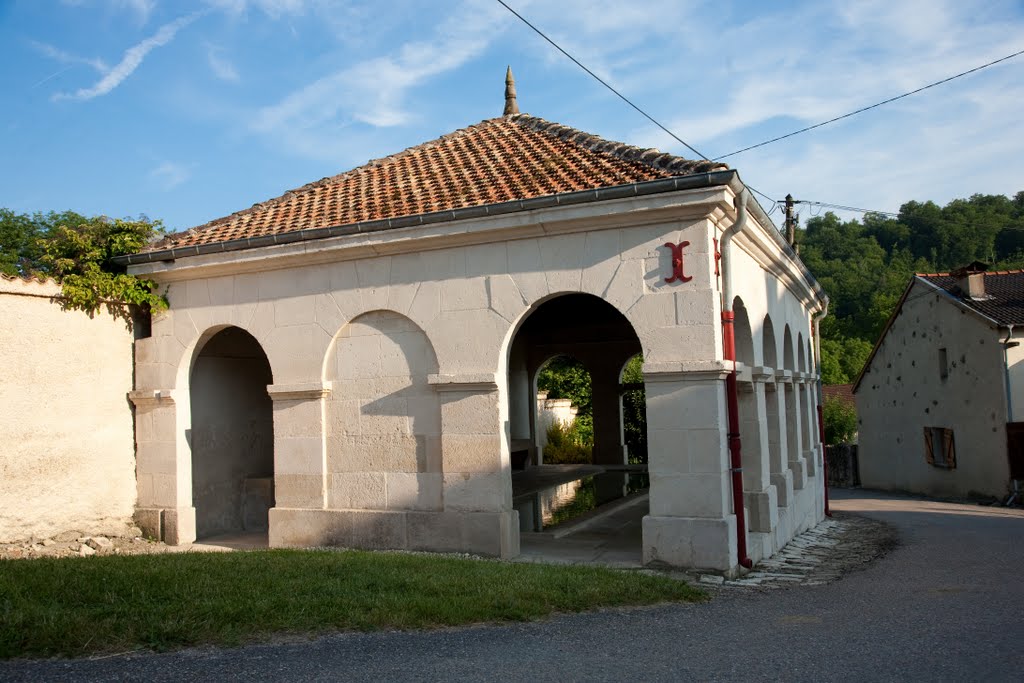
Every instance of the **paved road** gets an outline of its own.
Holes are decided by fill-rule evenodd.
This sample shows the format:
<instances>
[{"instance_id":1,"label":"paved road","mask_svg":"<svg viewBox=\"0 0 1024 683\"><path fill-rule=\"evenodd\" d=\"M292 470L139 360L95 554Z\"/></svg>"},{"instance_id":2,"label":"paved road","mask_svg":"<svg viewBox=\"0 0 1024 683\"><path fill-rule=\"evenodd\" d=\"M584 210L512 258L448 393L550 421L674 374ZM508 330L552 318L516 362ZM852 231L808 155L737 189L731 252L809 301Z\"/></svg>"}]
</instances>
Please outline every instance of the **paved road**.
<instances>
[{"instance_id":1,"label":"paved road","mask_svg":"<svg viewBox=\"0 0 1024 683\"><path fill-rule=\"evenodd\" d=\"M166 655L134 656L93 661L0 662L0 680L243 680L265 681L390 680L402 681L457 680L530 681L622 680L947 681L1024 681L1024 580L1024 512L932 502L865 492L846 492L833 507L886 521L897 528L901 545L868 568L830 584L761 592L721 591L711 603L566 616L537 624L469 628L423 633L346 634L312 641L224 650L192 650Z\"/></svg>"}]
</instances>

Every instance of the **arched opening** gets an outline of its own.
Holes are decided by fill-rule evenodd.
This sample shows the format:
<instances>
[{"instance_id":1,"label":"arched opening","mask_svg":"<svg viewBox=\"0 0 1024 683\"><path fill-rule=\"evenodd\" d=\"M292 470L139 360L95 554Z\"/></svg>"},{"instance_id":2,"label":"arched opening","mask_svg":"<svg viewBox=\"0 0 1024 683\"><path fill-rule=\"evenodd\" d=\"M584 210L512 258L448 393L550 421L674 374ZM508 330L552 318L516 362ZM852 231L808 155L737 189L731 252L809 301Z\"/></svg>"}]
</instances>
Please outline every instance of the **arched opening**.
<instances>
[{"instance_id":1,"label":"arched opening","mask_svg":"<svg viewBox=\"0 0 1024 683\"><path fill-rule=\"evenodd\" d=\"M785 411L784 391L776 381L771 375L765 381L769 469L772 482L776 487L779 503L783 506L787 505L785 477L786 465L785 442L785 431L782 421ZM777 357L777 342L775 337L773 324L769 315L765 315L762 330L763 364L773 373L778 366Z\"/></svg>"},{"instance_id":2,"label":"arched opening","mask_svg":"<svg viewBox=\"0 0 1024 683\"><path fill-rule=\"evenodd\" d=\"M787 379L784 385L784 389L786 433L786 454L789 468L794 471L794 486L802 489L803 481L798 470L802 470L800 450L801 446L799 438L799 407L798 403L799 393L795 389L791 379ZM792 373L796 371L794 360L794 345L790 327L787 323L784 330L783 347L783 360L784 368Z\"/></svg>"},{"instance_id":3,"label":"arched opening","mask_svg":"<svg viewBox=\"0 0 1024 683\"><path fill-rule=\"evenodd\" d=\"M581 360L569 355L558 355L546 361L536 373L535 384L537 389L536 412L538 462L554 465L577 464L592 464L594 437L592 382L590 374Z\"/></svg>"},{"instance_id":4,"label":"arched opening","mask_svg":"<svg viewBox=\"0 0 1024 683\"><path fill-rule=\"evenodd\" d=\"M745 494L745 501L750 513L748 517L750 531L770 531L770 519L762 513L757 498L767 487L767 468L764 464L766 439L762 435L763 426L759 414L759 390L752 374L755 363L753 338L749 315L742 300L737 296L733 303L736 349L736 360L746 366L737 385L740 435L742 447L743 486Z\"/></svg>"},{"instance_id":5,"label":"arched opening","mask_svg":"<svg viewBox=\"0 0 1024 683\"><path fill-rule=\"evenodd\" d=\"M196 538L202 539L220 535L244 533L266 533L268 526L268 511L274 504L274 485L273 406L266 389L273 381L270 364L258 341L246 331L236 327L228 327L213 335L196 355L190 374L190 403L192 422L189 438L192 457L192 498L196 513Z\"/></svg>"},{"instance_id":6,"label":"arched opening","mask_svg":"<svg viewBox=\"0 0 1024 683\"><path fill-rule=\"evenodd\" d=\"M775 336L774 329L770 315L766 315L763 322L762 331L762 365L769 368L778 368L776 340Z\"/></svg>"},{"instance_id":7,"label":"arched opening","mask_svg":"<svg viewBox=\"0 0 1024 683\"><path fill-rule=\"evenodd\" d=\"M585 523L589 534L612 533L626 523L635 525L635 547L628 552L639 557L641 553L640 521L646 512L646 464L629 464L629 447L626 441L621 398L625 391L642 391L642 359L635 361L639 382L624 383L624 366L641 352L641 344L629 321L611 305L597 297L585 294L566 294L546 300L526 316L510 342L508 361L509 448L513 465L523 469L512 474L513 504L519 514L523 553L529 556L532 543L568 535ZM554 395L575 404L577 429L585 439L592 438L589 461L573 463L542 447L541 433L552 422L538 411L537 390L547 390L546 401ZM599 520L589 513L598 507L607 511L614 505L622 505ZM531 537L530 532L546 532ZM642 445L638 439L634 450Z\"/></svg>"},{"instance_id":8,"label":"arched opening","mask_svg":"<svg viewBox=\"0 0 1024 683\"><path fill-rule=\"evenodd\" d=\"M620 378L620 410L622 417L622 441L627 451L627 462L632 465L646 465L648 460L646 404L646 393L643 376L643 354L636 354L624 365Z\"/></svg>"}]
</instances>

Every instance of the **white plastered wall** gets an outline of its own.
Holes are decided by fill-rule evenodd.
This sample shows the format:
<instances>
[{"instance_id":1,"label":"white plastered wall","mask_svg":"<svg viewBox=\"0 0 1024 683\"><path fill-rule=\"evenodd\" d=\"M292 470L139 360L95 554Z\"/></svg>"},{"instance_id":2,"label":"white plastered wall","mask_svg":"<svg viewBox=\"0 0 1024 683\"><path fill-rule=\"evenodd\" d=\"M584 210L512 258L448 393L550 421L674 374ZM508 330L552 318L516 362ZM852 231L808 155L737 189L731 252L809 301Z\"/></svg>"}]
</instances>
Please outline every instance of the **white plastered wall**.
<instances>
[{"instance_id":1,"label":"white plastered wall","mask_svg":"<svg viewBox=\"0 0 1024 683\"><path fill-rule=\"evenodd\" d=\"M132 412L125 398L132 387L132 336L123 322L101 312L92 317L79 311L65 311L50 298L60 293L56 283L0 278L0 350L5 364L0 379L0 542L48 537L68 530L88 534L124 534L131 521L135 500Z\"/></svg>"},{"instance_id":2,"label":"white plastered wall","mask_svg":"<svg viewBox=\"0 0 1024 683\"><path fill-rule=\"evenodd\" d=\"M924 283L916 281L865 373L856 392L860 433L858 453L861 481L865 487L913 492L939 496L1006 496L1009 484L1005 423L1007 419L1002 340L1006 335ZM939 427L953 429L957 466L953 469L933 466L926 461L924 427ZM946 348L948 378L941 378L939 349Z\"/></svg>"}]
</instances>

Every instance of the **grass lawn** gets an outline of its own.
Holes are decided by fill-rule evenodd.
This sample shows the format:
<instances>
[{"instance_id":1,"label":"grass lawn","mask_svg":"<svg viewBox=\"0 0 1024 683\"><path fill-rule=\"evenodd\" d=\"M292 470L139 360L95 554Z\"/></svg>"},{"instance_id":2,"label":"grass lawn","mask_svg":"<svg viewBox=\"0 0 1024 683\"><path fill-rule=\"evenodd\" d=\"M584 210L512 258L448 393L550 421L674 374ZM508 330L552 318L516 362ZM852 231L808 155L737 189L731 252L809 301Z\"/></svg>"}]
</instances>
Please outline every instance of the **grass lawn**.
<instances>
[{"instance_id":1,"label":"grass lawn","mask_svg":"<svg viewBox=\"0 0 1024 683\"><path fill-rule=\"evenodd\" d=\"M603 607L703 600L705 594L681 582L663 577L591 567L517 564L440 556L348 551L273 550L229 553L205 553L0 561L0 659L24 656L74 656L148 648L158 650L203 644L232 645L280 634L312 634L343 630L416 629L484 622L525 621L560 612L575 612Z\"/></svg>"}]
</instances>

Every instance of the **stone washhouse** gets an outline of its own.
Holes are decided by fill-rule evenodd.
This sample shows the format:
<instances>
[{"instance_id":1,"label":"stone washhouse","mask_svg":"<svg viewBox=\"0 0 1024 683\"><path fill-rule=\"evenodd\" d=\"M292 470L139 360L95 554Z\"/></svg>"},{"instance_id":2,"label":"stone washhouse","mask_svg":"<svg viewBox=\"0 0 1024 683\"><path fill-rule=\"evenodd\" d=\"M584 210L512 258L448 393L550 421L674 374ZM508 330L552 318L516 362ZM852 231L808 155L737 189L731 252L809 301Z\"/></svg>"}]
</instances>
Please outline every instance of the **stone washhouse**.
<instances>
[{"instance_id":1,"label":"stone washhouse","mask_svg":"<svg viewBox=\"0 0 1024 683\"><path fill-rule=\"evenodd\" d=\"M825 515L818 420L816 327L828 298L749 194L736 172L717 162L696 161L616 143L517 112L512 98L504 114L165 239L145 252L122 259L132 272L166 287L170 308L153 319L151 336L136 340L136 351L137 522L172 545L229 531L267 529L271 547L336 546L466 552L509 558L518 554L520 527L512 502L510 464L515 453L536 465L536 371L550 357L568 351L585 363L593 376L595 463L624 463L617 394L623 365L643 353L650 474L649 513L643 520L643 561L735 573L742 564L769 556ZM743 481L733 481L729 435L730 394L736 398ZM723 317L734 318L735 363Z\"/></svg>"}]
</instances>

